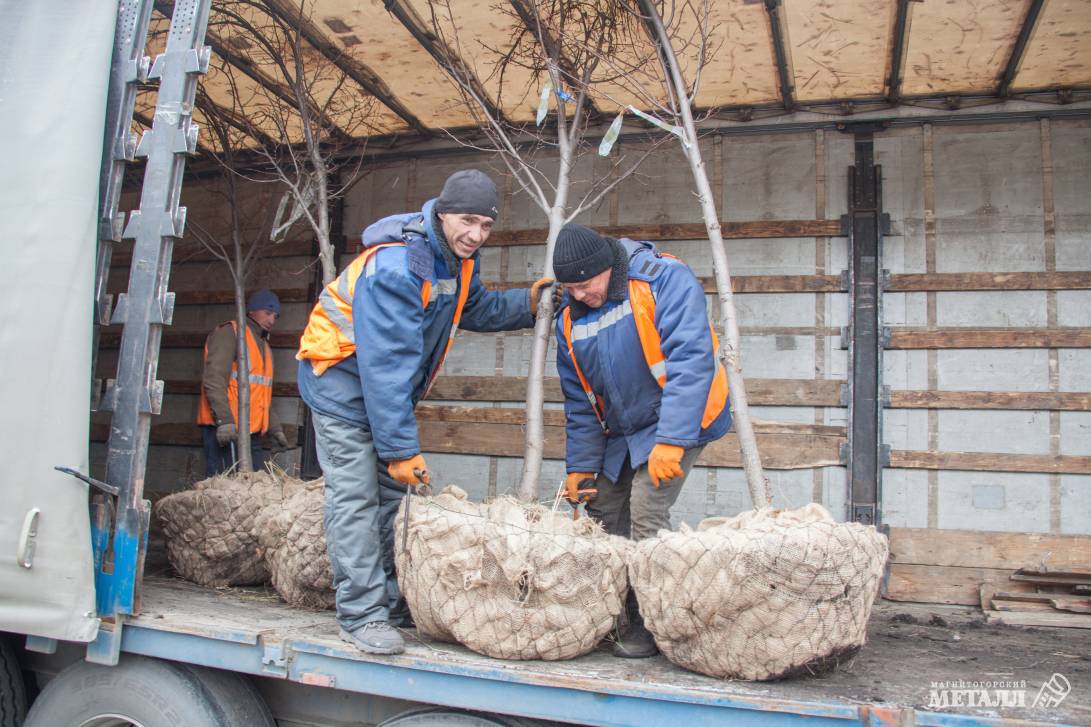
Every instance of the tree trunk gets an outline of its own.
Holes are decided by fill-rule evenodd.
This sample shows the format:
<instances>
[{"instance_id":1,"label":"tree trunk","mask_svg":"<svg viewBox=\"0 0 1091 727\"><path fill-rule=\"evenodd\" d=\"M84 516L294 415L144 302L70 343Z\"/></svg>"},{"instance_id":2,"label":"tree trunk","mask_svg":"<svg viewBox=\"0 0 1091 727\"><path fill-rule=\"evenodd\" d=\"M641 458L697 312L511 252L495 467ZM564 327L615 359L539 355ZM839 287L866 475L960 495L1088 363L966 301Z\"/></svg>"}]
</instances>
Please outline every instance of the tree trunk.
<instances>
[{"instance_id":1,"label":"tree trunk","mask_svg":"<svg viewBox=\"0 0 1091 727\"><path fill-rule=\"evenodd\" d=\"M235 454L239 472L253 472L251 452L249 371L247 336L248 319L245 309L245 293L240 282L235 285L237 327L236 350L238 405L236 426L238 434L235 446Z\"/></svg>"},{"instance_id":2,"label":"tree trunk","mask_svg":"<svg viewBox=\"0 0 1091 727\"><path fill-rule=\"evenodd\" d=\"M553 321L553 302L549 291L544 291L539 299L537 320L534 330L534 343L528 375L526 412L524 464L517 496L526 503L538 500L540 475L544 449L544 427L543 423L545 363ZM567 136L564 113L562 108L558 113L559 167L553 204L549 212L549 226L546 243L544 270L544 277L554 277L552 261L556 240L564 223L574 150Z\"/></svg>"},{"instance_id":3,"label":"tree trunk","mask_svg":"<svg viewBox=\"0 0 1091 727\"><path fill-rule=\"evenodd\" d=\"M770 504L769 484L764 474L750 415L741 366L737 316L734 304L730 273L719 221L706 171L700 152L698 139L685 84L674 52L661 19L650 0L640 0L641 8L656 31L659 47L666 62L670 83L682 116L684 135L683 148L691 168L712 250L715 275L724 330L720 356L725 365L728 378L735 426L740 445L743 464L753 505L757 508L766 507Z\"/></svg>"},{"instance_id":4,"label":"tree trunk","mask_svg":"<svg viewBox=\"0 0 1091 727\"><path fill-rule=\"evenodd\" d=\"M236 342L237 396L238 400L236 425L237 433L235 452L239 472L249 473L253 471L251 452L249 367L247 338L248 320L246 309L245 286L246 274L237 208L237 189L232 178L230 185L233 203L232 208L232 236L235 258L233 279L235 296L237 329Z\"/></svg>"},{"instance_id":5,"label":"tree trunk","mask_svg":"<svg viewBox=\"0 0 1091 727\"><path fill-rule=\"evenodd\" d=\"M526 502L533 502L538 499L540 473L544 450L544 379L546 360L553 321L553 298L546 290L539 299L537 320L534 330L534 342L528 375L526 411L524 464L517 497ZM564 208L556 205L550 210L544 276L553 277L552 258L556 240L564 220Z\"/></svg>"},{"instance_id":6,"label":"tree trunk","mask_svg":"<svg viewBox=\"0 0 1091 727\"><path fill-rule=\"evenodd\" d=\"M319 257L322 269L322 281L324 286L333 281L337 274L336 256L330 240L329 199L329 187L328 174L318 149L313 147L310 151L312 164L315 168L315 183L317 187L317 201L318 225L315 231L319 249Z\"/></svg>"}]
</instances>

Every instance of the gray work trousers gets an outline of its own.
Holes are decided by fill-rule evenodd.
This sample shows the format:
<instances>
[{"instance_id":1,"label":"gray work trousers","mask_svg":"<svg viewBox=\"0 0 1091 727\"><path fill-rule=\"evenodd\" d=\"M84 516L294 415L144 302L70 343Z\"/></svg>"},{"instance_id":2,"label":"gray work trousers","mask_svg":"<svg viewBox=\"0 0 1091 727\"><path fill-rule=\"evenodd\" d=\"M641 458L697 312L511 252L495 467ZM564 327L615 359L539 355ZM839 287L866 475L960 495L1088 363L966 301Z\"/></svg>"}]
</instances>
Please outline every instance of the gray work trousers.
<instances>
[{"instance_id":1,"label":"gray work trousers","mask_svg":"<svg viewBox=\"0 0 1091 727\"><path fill-rule=\"evenodd\" d=\"M378 459L369 430L312 410L318 459L325 478L325 504L324 521L328 548L334 579L337 620L344 629L351 632L370 622L397 620L409 615L398 588L394 566L394 518L407 487L390 477L386 465Z\"/></svg>"},{"instance_id":2,"label":"gray work trousers","mask_svg":"<svg viewBox=\"0 0 1091 727\"><path fill-rule=\"evenodd\" d=\"M705 445L700 445L685 451L681 461L683 476L672 480L662 482L658 489L653 486L646 463L634 470L627 457L616 482L611 482L600 474L596 480L597 496L586 504L586 513L600 523L609 534L630 538L636 541L655 536L659 529L670 529L670 509L678 497L684 482Z\"/></svg>"}]
</instances>

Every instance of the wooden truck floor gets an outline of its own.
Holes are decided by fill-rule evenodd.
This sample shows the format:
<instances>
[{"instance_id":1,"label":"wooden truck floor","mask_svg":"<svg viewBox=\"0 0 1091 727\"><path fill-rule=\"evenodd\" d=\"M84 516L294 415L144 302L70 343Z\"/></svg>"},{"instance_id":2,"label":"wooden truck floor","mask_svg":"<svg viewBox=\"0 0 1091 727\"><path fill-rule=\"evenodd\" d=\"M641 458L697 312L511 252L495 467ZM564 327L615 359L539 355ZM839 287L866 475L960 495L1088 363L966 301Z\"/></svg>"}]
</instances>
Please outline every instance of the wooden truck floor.
<instances>
[{"instance_id":1,"label":"wooden truck floor","mask_svg":"<svg viewBox=\"0 0 1091 727\"><path fill-rule=\"evenodd\" d=\"M754 724L843 724L922 725L990 724L1021 720L1053 724L1091 725L1091 630L1026 628L986 625L972 609L879 602L873 613L868 644L852 659L829 674L764 683L716 680L675 667L662 657L645 660L615 659L604 646L586 657L560 662L494 660L456 645L432 641L406 630L407 651L397 656L366 656L340 640L332 612L305 611L287 606L269 589L205 589L177 579L148 578L143 583L141 615L124 623L121 650L328 687L467 708L591 724L723 724L733 719ZM1056 706L1034 706L1040 687L1058 673L1071 685L1071 692ZM1012 690L1005 698L1022 700L1024 706L964 706L969 700L998 699L997 688Z\"/></svg>"}]
</instances>

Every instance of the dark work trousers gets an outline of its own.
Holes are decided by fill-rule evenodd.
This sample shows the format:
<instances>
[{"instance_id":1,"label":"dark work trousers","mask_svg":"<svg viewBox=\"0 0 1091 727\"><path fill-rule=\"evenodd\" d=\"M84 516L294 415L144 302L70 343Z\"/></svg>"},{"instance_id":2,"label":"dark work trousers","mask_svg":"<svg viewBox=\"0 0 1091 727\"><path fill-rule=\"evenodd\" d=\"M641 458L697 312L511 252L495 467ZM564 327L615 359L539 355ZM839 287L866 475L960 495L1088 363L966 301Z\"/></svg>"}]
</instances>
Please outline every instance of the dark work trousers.
<instances>
[{"instance_id":1,"label":"dark work trousers","mask_svg":"<svg viewBox=\"0 0 1091 727\"><path fill-rule=\"evenodd\" d=\"M317 454L325 479L325 506L324 521L334 581L337 621L347 631L352 632L371 622L388 621L396 625L404 624L410 614L398 587L394 562L394 518L408 488L390 477L386 464L377 457L370 431L313 410Z\"/></svg>"},{"instance_id":2,"label":"dark work trousers","mask_svg":"<svg viewBox=\"0 0 1091 727\"><path fill-rule=\"evenodd\" d=\"M628 457L622 468L617 481L613 483L600 474L596 480L597 496L586 504L586 513L600 523L608 534L617 535L639 541L656 535L659 529L670 529L670 509L678 497L684 482L705 445L685 450L681 463L684 476L660 483L656 489L651 480L646 463L634 470Z\"/></svg>"},{"instance_id":3,"label":"dark work trousers","mask_svg":"<svg viewBox=\"0 0 1091 727\"><path fill-rule=\"evenodd\" d=\"M232 457L231 446L221 446L216 439L216 426L210 425L202 425L201 428L206 467L206 478L225 472L235 466L235 461ZM251 433L251 453L253 469L255 472L263 470L265 466L265 451L261 444L261 435L257 433Z\"/></svg>"}]
</instances>

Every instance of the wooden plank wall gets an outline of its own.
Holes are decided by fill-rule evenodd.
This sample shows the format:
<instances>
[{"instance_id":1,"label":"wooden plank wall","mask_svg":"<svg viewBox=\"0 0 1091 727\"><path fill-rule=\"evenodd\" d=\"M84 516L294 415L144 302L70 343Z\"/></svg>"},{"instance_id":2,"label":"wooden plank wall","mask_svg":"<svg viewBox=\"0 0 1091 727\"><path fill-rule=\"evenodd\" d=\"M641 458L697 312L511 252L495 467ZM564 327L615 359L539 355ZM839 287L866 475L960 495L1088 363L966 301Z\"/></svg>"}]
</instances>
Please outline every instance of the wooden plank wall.
<instances>
[{"instance_id":1,"label":"wooden plank wall","mask_svg":"<svg viewBox=\"0 0 1091 727\"><path fill-rule=\"evenodd\" d=\"M1091 216L1087 209L1091 129L1082 120L1001 126L909 127L876 134L876 157L883 168L884 206L893 219L893 234L884 240L884 267L891 271L884 298L885 320L893 328L883 376L892 390L884 420L885 440L893 449L882 496L883 522L916 532L955 528L1085 535L1091 527L1091 320ZM846 209L846 171L852 162L852 137L822 131L708 138L703 142L727 242L742 323L744 368L777 505L793 507L817 500L844 518L847 483L838 455L847 416L840 397L847 362L841 338L848 312L844 284L847 244L837 219ZM433 470L483 498L515 487L521 467L523 390L530 340L526 333L482 334L462 332L428 405L421 412L421 435ZM164 334L159 377L167 380L165 409L154 427L148 489L174 490L201 476L202 465L194 427L202 343L208 330L231 314L228 275L209 253L184 240L177 246L170 288L178 293L175 325ZM615 235L652 239L689 262L712 296L712 267L686 165L677 151L663 151L579 220ZM295 386L294 348L310 307L313 261L309 236L300 229L261 263L257 280L280 293L285 310L276 332L276 408L288 424L302 422ZM489 167L483 158L415 159L372 169L346 201L344 225L350 249L365 225L384 215L414 209L439 191L448 173L467 166ZM525 286L542 268L543 215L505 179L500 224L483 253L482 276L497 289ZM732 436L706 452L675 509L676 520L691 522L749 507ZM207 184L189 184L183 192L190 219L212 228L223 224L222 205ZM558 411L547 417L547 458L540 496L549 498L562 474L563 427ZM900 562L897 549L891 584L915 584L911 569L956 567L943 563ZM575 176L577 200L606 162L596 158L582 161ZM104 335L98 374L109 377L116 362L116 331ZM121 290L127 273L127 252L116 253L112 289ZM559 392L551 359L546 406L559 408ZM927 588L891 587L900 596L931 601ZM254 192L255 220L269 199ZM104 439L106 419L97 417L95 436Z\"/></svg>"}]
</instances>

